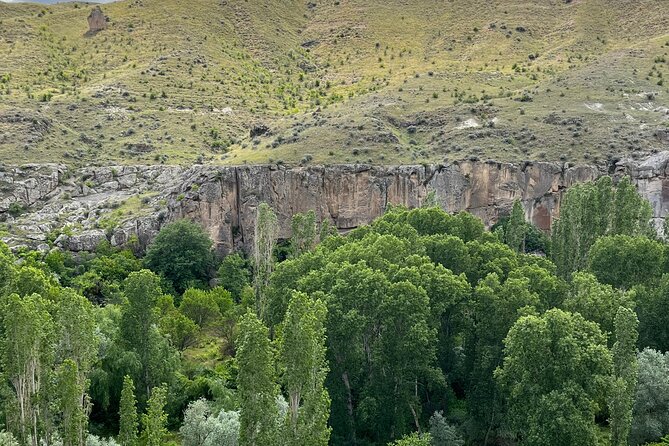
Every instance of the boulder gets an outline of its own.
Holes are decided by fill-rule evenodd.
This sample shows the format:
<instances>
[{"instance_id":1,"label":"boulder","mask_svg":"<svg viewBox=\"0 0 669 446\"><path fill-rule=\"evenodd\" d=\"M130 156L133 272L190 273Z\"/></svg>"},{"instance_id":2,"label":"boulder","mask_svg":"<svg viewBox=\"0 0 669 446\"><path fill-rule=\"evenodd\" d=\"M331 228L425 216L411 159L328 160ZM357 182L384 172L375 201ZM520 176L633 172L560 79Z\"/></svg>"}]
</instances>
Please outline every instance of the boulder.
<instances>
[{"instance_id":1,"label":"boulder","mask_svg":"<svg viewBox=\"0 0 669 446\"><path fill-rule=\"evenodd\" d=\"M69 236L62 234L54 241L55 245L63 249L75 252L86 251L90 252L95 251L99 244L107 239L105 232L103 230L95 229L88 230Z\"/></svg>"},{"instance_id":2,"label":"boulder","mask_svg":"<svg viewBox=\"0 0 669 446\"><path fill-rule=\"evenodd\" d=\"M667 144L669 144L669 128L665 128L667 129L658 129L656 132L656 136L660 142Z\"/></svg>"},{"instance_id":3,"label":"boulder","mask_svg":"<svg viewBox=\"0 0 669 446\"><path fill-rule=\"evenodd\" d=\"M94 34L107 28L108 19L103 12L100 6L95 6L91 12L88 17L89 34Z\"/></svg>"}]
</instances>

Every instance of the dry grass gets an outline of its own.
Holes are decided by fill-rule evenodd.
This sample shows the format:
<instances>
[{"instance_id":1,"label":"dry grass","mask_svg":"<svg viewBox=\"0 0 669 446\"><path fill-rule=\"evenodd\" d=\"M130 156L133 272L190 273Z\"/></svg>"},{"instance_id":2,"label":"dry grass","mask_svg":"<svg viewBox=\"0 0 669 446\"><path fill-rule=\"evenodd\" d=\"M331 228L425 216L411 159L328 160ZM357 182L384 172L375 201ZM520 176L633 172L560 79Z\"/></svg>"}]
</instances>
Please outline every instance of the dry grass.
<instances>
[{"instance_id":1,"label":"dry grass","mask_svg":"<svg viewBox=\"0 0 669 446\"><path fill-rule=\"evenodd\" d=\"M263 163L352 162L397 163L440 162L468 157L516 161L527 159L599 160L663 149L654 132L669 125L669 83L662 80L669 75L669 10L662 0L576 0L569 2L553 0L452 0L441 2L426 0L230 1L127 0L102 6L111 21L108 30L86 37L89 5L69 3L51 6L0 4L0 158L9 163L53 161L82 165L94 163ZM269 127L270 133L251 138L249 130L258 123Z\"/></svg>"}]
</instances>

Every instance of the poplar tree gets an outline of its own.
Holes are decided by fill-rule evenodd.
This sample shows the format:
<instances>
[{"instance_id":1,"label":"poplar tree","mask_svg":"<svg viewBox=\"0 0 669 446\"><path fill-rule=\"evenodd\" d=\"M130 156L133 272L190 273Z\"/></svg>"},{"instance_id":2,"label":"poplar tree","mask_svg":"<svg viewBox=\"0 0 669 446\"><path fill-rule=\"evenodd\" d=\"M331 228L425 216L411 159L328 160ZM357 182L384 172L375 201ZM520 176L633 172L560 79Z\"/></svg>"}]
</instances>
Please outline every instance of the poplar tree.
<instances>
[{"instance_id":1,"label":"poplar tree","mask_svg":"<svg viewBox=\"0 0 669 446\"><path fill-rule=\"evenodd\" d=\"M135 380L138 397L141 403L145 403L151 391L150 389L168 381L169 376L172 372L174 353L168 342L158 330L157 303L159 298L162 294L158 276L147 270L130 273L124 284L124 289L127 302L123 305L120 326L120 331L123 347L137 355L140 371Z\"/></svg>"},{"instance_id":2,"label":"poplar tree","mask_svg":"<svg viewBox=\"0 0 669 446\"><path fill-rule=\"evenodd\" d=\"M36 294L22 298L15 294L1 298L0 305L3 336L0 340L0 357L3 370L13 389L12 420L11 426L14 434L22 444L37 446L42 438L50 436L50 432L44 432L43 426L49 418L46 402L52 397L46 394L48 382L54 365L53 337L54 333L53 320L48 310L50 306L48 301Z\"/></svg>"},{"instance_id":3,"label":"poplar tree","mask_svg":"<svg viewBox=\"0 0 669 446\"><path fill-rule=\"evenodd\" d=\"M138 439L138 417L136 404L136 399L134 393L134 383L131 377L126 375L123 381L123 386L121 394L120 407L119 413L120 419L120 423L118 440L121 446L136 446Z\"/></svg>"},{"instance_id":4,"label":"poplar tree","mask_svg":"<svg viewBox=\"0 0 669 446\"><path fill-rule=\"evenodd\" d=\"M652 210L650 204L647 200L640 196L635 186L633 185L629 176L624 176L617 185L611 211L611 234L636 235L651 235L651 229L649 222L652 216Z\"/></svg>"},{"instance_id":5,"label":"poplar tree","mask_svg":"<svg viewBox=\"0 0 669 446\"><path fill-rule=\"evenodd\" d=\"M168 433L167 427L167 415L164 410L167 400L167 388L164 384L159 387L154 387L151 392L151 396L148 401L146 414L142 416L144 443L147 446L162 446L164 443L164 439Z\"/></svg>"},{"instance_id":6,"label":"poplar tree","mask_svg":"<svg viewBox=\"0 0 669 446\"><path fill-rule=\"evenodd\" d=\"M629 178L625 176L614 189L611 177L605 176L592 183L579 184L569 188L561 199L559 219L554 222L552 233L552 258L558 269L558 273L566 278L573 272L586 268L590 249L599 237L610 234L635 236L651 234L650 220L652 216L652 210L648 201L641 197Z\"/></svg>"},{"instance_id":7,"label":"poplar tree","mask_svg":"<svg viewBox=\"0 0 669 446\"><path fill-rule=\"evenodd\" d=\"M65 381L60 383L61 401L65 404L60 411L64 420L69 420L64 428L63 439L65 445L83 445L86 441L87 420L91 407L88 391L90 382L89 377L98 352L99 339L96 333L96 325L93 312L93 305L84 297L68 289L63 289L60 294L55 313L55 320L57 324L58 342L56 349L57 357L64 362L60 367L60 378ZM61 393L66 391L75 393Z\"/></svg>"},{"instance_id":8,"label":"poplar tree","mask_svg":"<svg viewBox=\"0 0 669 446\"><path fill-rule=\"evenodd\" d=\"M312 446L327 445L330 437L330 430L327 424L329 416L330 400L328 392L323 385L328 371L325 342L325 323L327 308L321 300L312 300L304 293L294 292L289 304L283 327L280 356L284 370L283 383L288 395L289 410L286 421L286 435L284 439L288 445L308 445Z\"/></svg>"},{"instance_id":9,"label":"poplar tree","mask_svg":"<svg viewBox=\"0 0 669 446\"><path fill-rule=\"evenodd\" d=\"M278 237L279 228L277 216L269 206L263 202L258 206L254 231L254 243L253 247L254 269L254 287L256 298L256 313L261 320L264 320L266 311L265 294L273 268L273 253Z\"/></svg>"},{"instance_id":10,"label":"poplar tree","mask_svg":"<svg viewBox=\"0 0 669 446\"><path fill-rule=\"evenodd\" d=\"M87 427L88 415L87 411L88 403L88 398L85 394L86 381L81 381L77 364L71 359L66 359L59 368L58 379L59 406L62 417L62 436L63 446L85 446L87 437Z\"/></svg>"},{"instance_id":11,"label":"poplar tree","mask_svg":"<svg viewBox=\"0 0 669 446\"><path fill-rule=\"evenodd\" d=\"M314 211L311 210L306 213L299 213L292 216L291 223L291 228L292 232L291 239L291 250L293 256L298 256L301 254L314 248L316 239L316 216Z\"/></svg>"},{"instance_id":12,"label":"poplar tree","mask_svg":"<svg viewBox=\"0 0 669 446\"><path fill-rule=\"evenodd\" d=\"M248 312L241 319L239 323L239 337L237 341L238 348L236 358L238 365L237 388L240 401L240 443L245 446L268 446L276 443L277 437L279 416L276 401L278 390L275 379L273 351L268 336L268 330L253 312Z\"/></svg>"},{"instance_id":13,"label":"poplar tree","mask_svg":"<svg viewBox=\"0 0 669 446\"><path fill-rule=\"evenodd\" d=\"M636 351L636 343L638 339L638 320L636 314L628 308L620 306L615 317L615 332L616 340L612 349L614 380L609 403L611 419L611 440L612 446L627 446L632 422L636 387L638 378L638 365Z\"/></svg>"},{"instance_id":14,"label":"poplar tree","mask_svg":"<svg viewBox=\"0 0 669 446\"><path fill-rule=\"evenodd\" d=\"M525 241L527 233L527 224L525 220L525 214L520 201L516 200L514 203L509 219L506 226L505 235L507 245L517 252L525 252Z\"/></svg>"}]
</instances>

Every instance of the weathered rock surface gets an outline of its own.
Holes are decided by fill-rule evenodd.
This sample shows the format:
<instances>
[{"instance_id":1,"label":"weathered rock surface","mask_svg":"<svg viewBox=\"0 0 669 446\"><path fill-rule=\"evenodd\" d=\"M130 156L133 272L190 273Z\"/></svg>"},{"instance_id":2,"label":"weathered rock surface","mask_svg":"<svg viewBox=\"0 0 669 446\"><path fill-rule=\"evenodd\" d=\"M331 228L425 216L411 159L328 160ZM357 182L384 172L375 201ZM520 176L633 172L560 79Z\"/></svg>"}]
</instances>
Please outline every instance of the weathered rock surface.
<instances>
[{"instance_id":1,"label":"weathered rock surface","mask_svg":"<svg viewBox=\"0 0 669 446\"><path fill-rule=\"evenodd\" d=\"M107 25L107 18L99 6L95 6L87 18L89 27L89 34L93 34L106 29Z\"/></svg>"},{"instance_id":2,"label":"weathered rock surface","mask_svg":"<svg viewBox=\"0 0 669 446\"><path fill-rule=\"evenodd\" d=\"M383 166L351 165L288 167L269 165L224 167L208 166L134 166L92 167L73 171L62 165L44 165L6 166L0 169L0 216L10 234L4 240L11 244L43 245L47 240L64 249L75 251L93 250L100 241L107 239L114 245L123 245L132 240L145 247L165 223L181 218L188 218L200 222L210 234L218 250L223 253L249 246L252 241L255 212L259 203L266 201L277 213L281 227L280 238L290 237L290 219L293 214L313 209L320 220L328 220L340 230L348 230L367 223L382 214L390 203L412 207L420 206L429 192L434 190L437 203L447 211L469 210L490 226L509 211L514 200L519 199L524 205L528 219L544 230L549 230L552 220L558 216L561 193L573 184L593 180L604 174L612 174L616 178L630 174L642 194L652 203L656 225L660 228L669 209L669 152L662 152L642 161L622 160L613 165L568 167L559 163L531 163L519 164L465 161L447 165ZM17 217L10 216L11 203L19 203L28 212Z\"/></svg>"}]
</instances>

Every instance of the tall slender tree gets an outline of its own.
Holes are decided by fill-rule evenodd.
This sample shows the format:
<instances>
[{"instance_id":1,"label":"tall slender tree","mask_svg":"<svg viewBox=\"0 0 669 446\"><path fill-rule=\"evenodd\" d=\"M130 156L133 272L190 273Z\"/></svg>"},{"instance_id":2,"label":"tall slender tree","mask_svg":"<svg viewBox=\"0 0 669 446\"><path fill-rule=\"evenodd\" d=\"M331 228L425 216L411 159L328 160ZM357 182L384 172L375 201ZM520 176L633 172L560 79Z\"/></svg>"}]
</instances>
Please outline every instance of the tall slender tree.
<instances>
[{"instance_id":1,"label":"tall slender tree","mask_svg":"<svg viewBox=\"0 0 669 446\"><path fill-rule=\"evenodd\" d=\"M236 358L239 370L237 378L237 385L241 408L240 415L240 443L245 446L271 446L278 440L277 435L279 416L276 401L279 392L275 379L273 351L268 336L268 330L253 312L249 312L242 317L239 326L239 337L237 342L238 348Z\"/></svg>"},{"instance_id":2,"label":"tall slender tree","mask_svg":"<svg viewBox=\"0 0 669 446\"><path fill-rule=\"evenodd\" d=\"M278 237L278 220L276 215L267 203L262 203L258 206L254 231L254 243L253 247L254 269L254 286L256 297L256 313L261 320L264 320L266 313L266 303L265 294L273 268L274 260L273 253Z\"/></svg>"},{"instance_id":3,"label":"tall slender tree","mask_svg":"<svg viewBox=\"0 0 669 446\"><path fill-rule=\"evenodd\" d=\"M615 332L616 340L612 348L614 380L612 391L609 401L611 420L611 440L612 446L627 446L632 422L633 408L638 377L638 366L636 350L636 343L638 339L638 320L636 314L630 308L620 307L615 317Z\"/></svg>"},{"instance_id":4,"label":"tall slender tree","mask_svg":"<svg viewBox=\"0 0 669 446\"><path fill-rule=\"evenodd\" d=\"M525 243L528 227L527 223L525 220L525 214L522 205L519 200L515 200L513 206L513 207L506 226L505 235L506 242L515 252L525 252Z\"/></svg>"},{"instance_id":5,"label":"tall slender tree","mask_svg":"<svg viewBox=\"0 0 669 446\"><path fill-rule=\"evenodd\" d=\"M136 354L141 371L135 380L137 388L137 393L140 403L145 403L150 395L151 388L158 386L163 382L167 382L171 373L174 354L170 347L168 342L159 331L157 327L157 305L158 299L162 294L160 286L160 279L153 272L146 270L130 273L124 284L124 290L127 300L122 309L122 316L120 324L120 334L124 348Z\"/></svg>"},{"instance_id":6,"label":"tall slender tree","mask_svg":"<svg viewBox=\"0 0 669 446\"><path fill-rule=\"evenodd\" d=\"M164 409L167 402L167 388L164 384L153 388L147 406L147 411L142 417L144 444L147 446L163 446L164 440L168 433L167 426L167 415Z\"/></svg>"},{"instance_id":7,"label":"tall slender tree","mask_svg":"<svg viewBox=\"0 0 669 446\"><path fill-rule=\"evenodd\" d=\"M118 440L121 446L137 446L138 440L138 428L139 426L135 395L134 394L134 384L132 378L126 374L123 381L123 386L121 394L119 417L119 433Z\"/></svg>"},{"instance_id":8,"label":"tall slender tree","mask_svg":"<svg viewBox=\"0 0 669 446\"><path fill-rule=\"evenodd\" d=\"M59 396L58 400L60 412L62 416L62 423L61 433L63 446L85 446L87 435L87 427L88 415L87 411L88 403L88 398L85 393L86 381L81 381L79 370L76 362L71 359L67 359L60 365L58 373L58 385L57 389Z\"/></svg>"},{"instance_id":9,"label":"tall slender tree","mask_svg":"<svg viewBox=\"0 0 669 446\"><path fill-rule=\"evenodd\" d=\"M304 252L313 249L316 241L316 218L314 210L310 210L306 213L299 213L292 216L291 223L291 228L292 232L291 239L291 250L293 256L298 256Z\"/></svg>"},{"instance_id":10,"label":"tall slender tree","mask_svg":"<svg viewBox=\"0 0 669 446\"><path fill-rule=\"evenodd\" d=\"M0 340L0 352L4 373L13 387L14 404L12 410L11 430L22 444L37 446L42 438L50 438L48 419L50 419L47 402L54 396L46 394L54 363L54 352L53 345L54 327L53 320L49 312L50 303L37 294L22 298L15 294L1 298L0 305L3 336Z\"/></svg>"},{"instance_id":11,"label":"tall slender tree","mask_svg":"<svg viewBox=\"0 0 669 446\"><path fill-rule=\"evenodd\" d=\"M68 435L63 434L63 441L67 444L80 445L85 443L86 437L87 419L91 409L90 399L88 393L90 381L89 377L98 353L99 340L96 330L93 305L84 297L66 288L60 293L56 308L55 315L58 337L56 348L57 359L62 362L60 373L60 377L65 380L59 387L60 392L66 390L72 392L76 390L77 394L62 395L61 400L67 402L68 415L62 406L61 412L64 419L69 419L70 426ZM71 376L75 371L77 376Z\"/></svg>"},{"instance_id":12,"label":"tall slender tree","mask_svg":"<svg viewBox=\"0 0 669 446\"><path fill-rule=\"evenodd\" d=\"M284 439L287 445L308 445L312 446L327 445L330 437L330 430L327 424L329 416L330 399L324 383L328 370L326 358L325 335L325 321L327 309L322 300L312 300L304 293L294 292L290 301L283 326L280 355L284 371L283 382L288 395L289 410L286 422L286 435Z\"/></svg>"}]
</instances>

